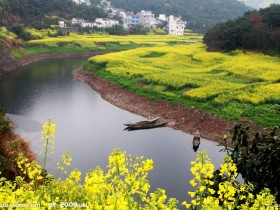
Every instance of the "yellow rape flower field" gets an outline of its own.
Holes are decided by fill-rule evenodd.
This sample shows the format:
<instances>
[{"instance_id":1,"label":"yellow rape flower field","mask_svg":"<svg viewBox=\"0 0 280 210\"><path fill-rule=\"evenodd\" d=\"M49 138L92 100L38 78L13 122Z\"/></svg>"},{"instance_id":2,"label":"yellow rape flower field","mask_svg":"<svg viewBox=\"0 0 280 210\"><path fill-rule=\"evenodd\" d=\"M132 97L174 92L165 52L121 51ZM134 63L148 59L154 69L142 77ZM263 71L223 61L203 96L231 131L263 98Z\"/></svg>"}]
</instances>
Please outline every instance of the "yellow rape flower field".
<instances>
[{"instance_id":1,"label":"yellow rape flower field","mask_svg":"<svg viewBox=\"0 0 280 210\"><path fill-rule=\"evenodd\" d=\"M97 72L98 75L129 89L140 95L154 99L165 99L172 102L184 104L208 110L213 114L234 121L242 121L252 120L264 126L280 126L280 58L253 52L245 52L238 50L229 53L207 52L205 45L201 43L202 36L186 30L183 36L161 35L138 35L116 36L104 34L81 34L72 33L68 36L48 37L29 41L27 50L17 49L13 51L14 57L20 58L28 55L44 53L83 52L87 51L94 52L106 52L110 54L90 58L85 67L88 71L103 70ZM33 33L40 33L35 31L29 31ZM41 34L47 33L40 31Z\"/></svg>"},{"instance_id":2,"label":"yellow rape flower field","mask_svg":"<svg viewBox=\"0 0 280 210\"><path fill-rule=\"evenodd\" d=\"M205 46L201 43L188 45L164 46L139 48L90 58L86 67L91 70L97 69L101 67L107 71L99 72L98 74L112 80L133 90L137 88L136 92L145 91L153 98L152 94L156 94L160 98L166 98L172 101L196 106L210 110L214 114L220 115L232 120L239 120L241 116L250 117L258 123L268 126L280 126L280 58L256 53L237 51L225 54L217 52L207 52ZM127 82L128 77L132 82Z\"/></svg>"},{"instance_id":3,"label":"yellow rape flower field","mask_svg":"<svg viewBox=\"0 0 280 210\"><path fill-rule=\"evenodd\" d=\"M72 42L88 46L96 47L94 46L107 43L118 43L122 45L132 44L143 45L147 45L158 46L170 44L177 44L196 43L197 41L202 39L202 37L194 33L190 33L188 37L184 36L160 35L138 35L118 36L102 34L87 34L81 35L71 32L69 36L57 37L50 37L42 39L29 41L29 44L33 45L38 44L44 44L48 46L56 46L60 42Z\"/></svg>"},{"instance_id":4,"label":"yellow rape flower field","mask_svg":"<svg viewBox=\"0 0 280 210\"><path fill-rule=\"evenodd\" d=\"M202 36L192 32L186 32L185 36L163 35L158 34L158 35L151 34L149 35L135 35L119 36L109 35L105 33L83 34L71 33L66 36L59 36L55 35L55 30L51 29L40 30L32 29L27 28L26 31L36 38L35 40L31 40L25 43L25 48L16 48L12 49L12 55L16 58L20 58L36 54L49 53L79 52L110 52L126 50L141 47L166 46L167 45L183 45L196 43L202 40Z\"/></svg>"}]
</instances>

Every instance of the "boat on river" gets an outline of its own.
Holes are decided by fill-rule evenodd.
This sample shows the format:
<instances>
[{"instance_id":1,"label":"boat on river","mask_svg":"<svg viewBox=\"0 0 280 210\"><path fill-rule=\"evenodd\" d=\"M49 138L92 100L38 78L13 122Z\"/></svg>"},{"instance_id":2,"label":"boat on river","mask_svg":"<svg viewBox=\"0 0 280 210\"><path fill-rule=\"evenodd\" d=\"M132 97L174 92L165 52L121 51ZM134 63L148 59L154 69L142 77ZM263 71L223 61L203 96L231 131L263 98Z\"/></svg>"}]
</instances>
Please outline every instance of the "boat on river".
<instances>
[{"instance_id":1,"label":"boat on river","mask_svg":"<svg viewBox=\"0 0 280 210\"><path fill-rule=\"evenodd\" d=\"M150 124L154 123L158 121L159 117L151 119L148 119L146 120L133 123L129 123L123 124L126 126L131 127L129 126L143 125Z\"/></svg>"},{"instance_id":2,"label":"boat on river","mask_svg":"<svg viewBox=\"0 0 280 210\"><path fill-rule=\"evenodd\" d=\"M127 130L131 131L130 130L144 129L148 129L153 128L166 126L165 125L168 123L164 122L158 122L159 118L158 116L157 118L151 119L146 120L133 123L127 123L123 125L128 126L124 129Z\"/></svg>"},{"instance_id":3,"label":"boat on river","mask_svg":"<svg viewBox=\"0 0 280 210\"><path fill-rule=\"evenodd\" d=\"M193 150L196 152L198 149L199 148L201 135L199 131L198 130L192 135L194 135L192 145L193 143Z\"/></svg>"}]
</instances>

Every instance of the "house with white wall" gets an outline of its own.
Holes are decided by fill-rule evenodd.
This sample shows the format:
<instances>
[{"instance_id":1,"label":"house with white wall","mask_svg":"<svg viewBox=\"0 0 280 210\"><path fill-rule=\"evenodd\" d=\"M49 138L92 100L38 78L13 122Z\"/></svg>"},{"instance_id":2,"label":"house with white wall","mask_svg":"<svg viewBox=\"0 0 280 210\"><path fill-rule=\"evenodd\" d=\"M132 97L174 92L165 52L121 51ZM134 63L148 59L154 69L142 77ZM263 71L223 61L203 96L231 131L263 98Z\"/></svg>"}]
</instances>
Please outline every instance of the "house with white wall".
<instances>
[{"instance_id":1,"label":"house with white wall","mask_svg":"<svg viewBox=\"0 0 280 210\"><path fill-rule=\"evenodd\" d=\"M71 23L73 25L79 25L84 22L87 22L82 18L72 18Z\"/></svg>"},{"instance_id":2,"label":"house with white wall","mask_svg":"<svg viewBox=\"0 0 280 210\"><path fill-rule=\"evenodd\" d=\"M167 16L164 14L159 14L159 15L158 19L163 21L167 21Z\"/></svg>"},{"instance_id":3,"label":"house with white wall","mask_svg":"<svg viewBox=\"0 0 280 210\"><path fill-rule=\"evenodd\" d=\"M84 22L80 24L81 27L86 28L92 28L97 25L93 22Z\"/></svg>"},{"instance_id":4,"label":"house with white wall","mask_svg":"<svg viewBox=\"0 0 280 210\"><path fill-rule=\"evenodd\" d=\"M141 10L143 11L140 12L136 14L139 16L140 16L140 24L147 28L151 28L151 27L155 22L154 14L150 11Z\"/></svg>"},{"instance_id":5,"label":"house with white wall","mask_svg":"<svg viewBox=\"0 0 280 210\"><path fill-rule=\"evenodd\" d=\"M119 21L114 19L102 18L96 18L95 23L100 25L102 28L111 27L115 25L119 24Z\"/></svg>"},{"instance_id":6,"label":"house with white wall","mask_svg":"<svg viewBox=\"0 0 280 210\"><path fill-rule=\"evenodd\" d=\"M90 5L90 3L91 5L90 0L73 0L75 3L80 4L85 3L86 5Z\"/></svg>"},{"instance_id":7,"label":"house with white wall","mask_svg":"<svg viewBox=\"0 0 280 210\"><path fill-rule=\"evenodd\" d=\"M101 0L100 2L100 6L101 5L105 7L111 7L111 2L106 0Z\"/></svg>"},{"instance_id":8,"label":"house with white wall","mask_svg":"<svg viewBox=\"0 0 280 210\"><path fill-rule=\"evenodd\" d=\"M59 20L58 23L59 27L62 28L66 27L66 25L64 21Z\"/></svg>"},{"instance_id":9,"label":"house with white wall","mask_svg":"<svg viewBox=\"0 0 280 210\"><path fill-rule=\"evenodd\" d=\"M127 29L129 29L141 24L140 20L140 16L136 14L137 15L131 14L133 15L126 15L128 16L124 19L123 20L123 27Z\"/></svg>"},{"instance_id":10,"label":"house with white wall","mask_svg":"<svg viewBox=\"0 0 280 210\"><path fill-rule=\"evenodd\" d=\"M168 32L169 34L178 35L182 35L184 34L184 30L186 23L186 21L184 21L180 18L182 17L176 17L172 15L171 14L168 18Z\"/></svg>"}]
</instances>

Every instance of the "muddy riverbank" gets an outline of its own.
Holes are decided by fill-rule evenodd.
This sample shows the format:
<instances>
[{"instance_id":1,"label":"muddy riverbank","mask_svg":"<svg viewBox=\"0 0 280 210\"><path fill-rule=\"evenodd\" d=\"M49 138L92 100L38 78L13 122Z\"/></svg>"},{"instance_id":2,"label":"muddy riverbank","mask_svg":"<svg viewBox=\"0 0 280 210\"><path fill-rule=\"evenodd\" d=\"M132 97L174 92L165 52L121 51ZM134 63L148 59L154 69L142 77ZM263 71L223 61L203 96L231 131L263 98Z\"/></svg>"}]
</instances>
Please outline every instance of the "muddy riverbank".
<instances>
[{"instance_id":1,"label":"muddy riverbank","mask_svg":"<svg viewBox=\"0 0 280 210\"><path fill-rule=\"evenodd\" d=\"M115 105L130 112L149 118L160 117L160 121L168 122L167 126L177 130L192 134L198 129L201 133L203 138L205 138L209 140L218 141L218 137L221 137L234 127L235 124L214 116L207 111L183 105L173 104L163 100L153 100L139 96L128 90L122 88L103 79L98 77L93 74L81 69L75 72L75 79L88 83L95 91L99 92L102 98ZM254 123L250 121L246 124L254 130L262 130L262 128Z\"/></svg>"}]
</instances>

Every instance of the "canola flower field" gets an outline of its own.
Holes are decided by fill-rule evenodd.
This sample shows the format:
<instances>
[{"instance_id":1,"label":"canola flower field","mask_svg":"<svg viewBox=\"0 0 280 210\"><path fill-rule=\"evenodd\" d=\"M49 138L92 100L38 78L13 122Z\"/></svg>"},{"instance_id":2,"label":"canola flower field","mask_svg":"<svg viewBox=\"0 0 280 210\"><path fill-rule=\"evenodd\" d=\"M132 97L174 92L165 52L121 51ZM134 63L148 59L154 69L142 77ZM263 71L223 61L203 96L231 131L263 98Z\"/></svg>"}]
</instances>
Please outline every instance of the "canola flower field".
<instances>
[{"instance_id":1,"label":"canola flower field","mask_svg":"<svg viewBox=\"0 0 280 210\"><path fill-rule=\"evenodd\" d=\"M136 35L118 36L103 34L87 34L81 35L71 32L69 36L57 37L47 37L43 39L33 40L29 41L29 45L34 45L43 44L51 47L55 47L59 46L59 43L75 43L82 46L92 47L96 47L101 46L107 43L118 43L121 45L130 45L128 44L145 45L156 46L172 44L177 44L196 43L197 41L202 39L202 36L194 33L188 33L188 37L184 36L162 35Z\"/></svg>"},{"instance_id":2,"label":"canola flower field","mask_svg":"<svg viewBox=\"0 0 280 210\"><path fill-rule=\"evenodd\" d=\"M1 39L11 40L16 38L16 35L14 33L10 32L5 28L7 27L0 27L0 39L3 38Z\"/></svg>"},{"instance_id":3,"label":"canola flower field","mask_svg":"<svg viewBox=\"0 0 280 210\"><path fill-rule=\"evenodd\" d=\"M192 32L188 31L184 37L170 35L160 34L162 32L160 31L153 31L148 35L135 35L119 36L109 35L105 33L85 34L70 33L69 36L65 36L49 37L54 35L55 31L51 29L40 30L32 29L27 28L26 31L38 39L28 41L22 45L25 47L20 48L16 48L12 49L12 55L16 58L20 58L35 54L50 53L78 52L112 52L126 50L141 47L163 46L170 45L181 45L192 44L202 40L202 36ZM159 33L155 36L155 32Z\"/></svg>"},{"instance_id":4,"label":"canola flower field","mask_svg":"<svg viewBox=\"0 0 280 210\"><path fill-rule=\"evenodd\" d=\"M248 116L258 123L267 126L280 126L280 58L251 52L236 51L226 54L215 52L207 52L204 44L200 43L190 45L160 46L145 48L139 48L90 58L85 67L90 70L102 69L106 71L99 71L98 74L138 93L153 98L164 98L168 100L207 109L216 115L222 116L232 120L239 120L242 116L244 121Z\"/></svg>"},{"instance_id":5,"label":"canola flower field","mask_svg":"<svg viewBox=\"0 0 280 210\"><path fill-rule=\"evenodd\" d=\"M280 58L251 52L234 51L230 53L206 52L206 46L201 43L202 36L186 30L183 36L161 35L138 35L116 36L104 34L81 34L72 33L68 36L48 37L53 32L49 30L40 31L32 29L27 29L32 34L42 38L26 42L26 48L17 48L12 51L14 57L19 58L30 55L46 53L81 52L89 51L98 52L110 52L114 53L91 58L84 68L90 70L102 69L107 71L98 71L98 75L103 77L146 97L166 99L172 102L179 103L206 109L216 115L235 121L246 121L251 119L264 126L280 126L280 73L279 69Z\"/></svg>"},{"instance_id":6,"label":"canola flower field","mask_svg":"<svg viewBox=\"0 0 280 210\"><path fill-rule=\"evenodd\" d=\"M55 35L57 31L58 30L54 29L51 28L39 30L34 28L26 28L25 31L29 33L33 36L38 38L42 38L40 39L48 37L52 35Z\"/></svg>"}]
</instances>

